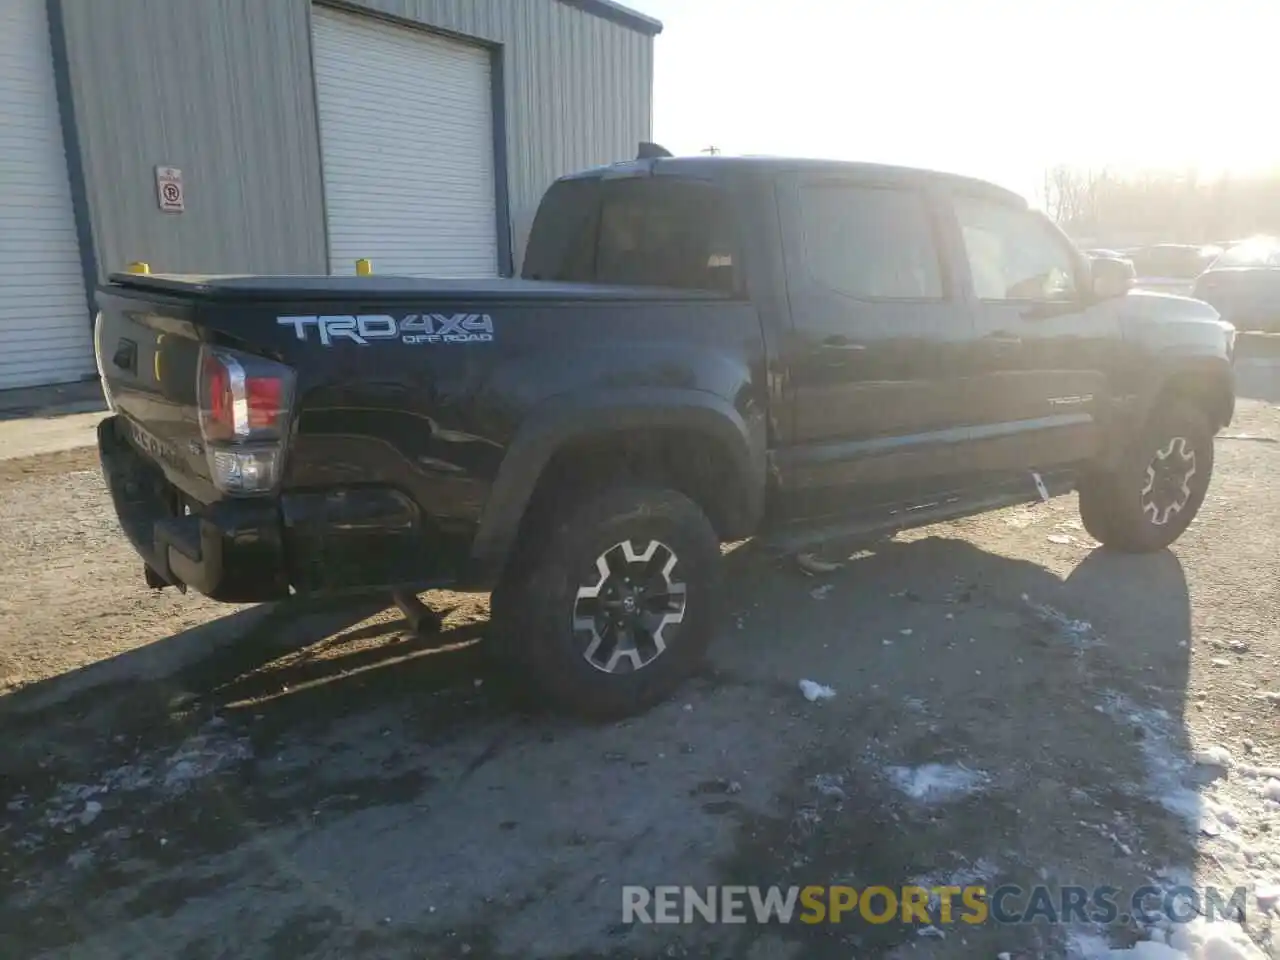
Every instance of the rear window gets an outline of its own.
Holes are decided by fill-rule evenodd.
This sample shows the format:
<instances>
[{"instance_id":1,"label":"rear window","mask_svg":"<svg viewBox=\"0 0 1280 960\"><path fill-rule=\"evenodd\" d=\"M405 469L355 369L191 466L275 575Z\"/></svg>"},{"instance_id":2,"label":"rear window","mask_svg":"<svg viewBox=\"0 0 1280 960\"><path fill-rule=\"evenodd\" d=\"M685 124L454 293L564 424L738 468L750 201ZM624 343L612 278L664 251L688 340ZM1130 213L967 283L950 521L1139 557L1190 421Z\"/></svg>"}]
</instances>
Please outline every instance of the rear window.
<instances>
[{"instance_id":1,"label":"rear window","mask_svg":"<svg viewBox=\"0 0 1280 960\"><path fill-rule=\"evenodd\" d=\"M737 291L737 248L727 201L720 188L704 183L658 177L612 180L570 180L555 184L543 200L532 230L522 276L531 279L661 287L728 292Z\"/></svg>"},{"instance_id":2,"label":"rear window","mask_svg":"<svg viewBox=\"0 0 1280 960\"><path fill-rule=\"evenodd\" d=\"M1135 252L1131 258L1138 276L1171 278L1176 279L1193 279L1206 269L1213 259L1213 253L1208 253L1197 247L1162 246L1149 248Z\"/></svg>"}]
</instances>

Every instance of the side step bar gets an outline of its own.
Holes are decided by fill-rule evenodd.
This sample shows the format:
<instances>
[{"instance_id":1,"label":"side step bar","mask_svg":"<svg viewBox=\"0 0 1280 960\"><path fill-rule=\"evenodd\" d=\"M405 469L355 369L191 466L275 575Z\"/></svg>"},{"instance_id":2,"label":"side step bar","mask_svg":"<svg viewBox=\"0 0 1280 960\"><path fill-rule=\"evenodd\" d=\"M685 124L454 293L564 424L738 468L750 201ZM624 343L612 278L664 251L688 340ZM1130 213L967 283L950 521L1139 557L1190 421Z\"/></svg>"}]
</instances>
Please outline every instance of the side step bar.
<instances>
[{"instance_id":1,"label":"side step bar","mask_svg":"<svg viewBox=\"0 0 1280 960\"><path fill-rule=\"evenodd\" d=\"M937 499L885 513L864 515L852 519L842 518L801 522L775 531L760 538L761 545L780 553L790 553L835 540L877 539L904 530L975 515L1002 508L1040 501L1043 497L1030 476L1027 482L985 491L966 491L940 495ZM1064 496L1075 488L1078 474L1072 471L1040 475L1048 497Z\"/></svg>"}]
</instances>

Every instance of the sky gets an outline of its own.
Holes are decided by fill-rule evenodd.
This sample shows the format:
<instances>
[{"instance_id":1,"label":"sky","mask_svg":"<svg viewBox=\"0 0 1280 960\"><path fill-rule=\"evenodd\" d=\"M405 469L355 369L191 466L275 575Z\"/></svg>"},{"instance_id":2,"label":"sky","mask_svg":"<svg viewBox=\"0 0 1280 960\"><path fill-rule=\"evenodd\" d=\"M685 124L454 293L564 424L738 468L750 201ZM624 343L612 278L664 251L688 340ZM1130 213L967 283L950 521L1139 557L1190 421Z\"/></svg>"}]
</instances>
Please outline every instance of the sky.
<instances>
[{"instance_id":1,"label":"sky","mask_svg":"<svg viewBox=\"0 0 1280 960\"><path fill-rule=\"evenodd\" d=\"M1280 124L1272 120L1280 93L1280 0L879 0L622 0L627 5L664 21L664 30L655 40L654 140L679 155L714 146L726 153L806 156L899 163L960 172L993 180L1034 198L1046 168L1059 163L1116 170L1197 168L1204 176L1280 168Z\"/></svg>"}]
</instances>

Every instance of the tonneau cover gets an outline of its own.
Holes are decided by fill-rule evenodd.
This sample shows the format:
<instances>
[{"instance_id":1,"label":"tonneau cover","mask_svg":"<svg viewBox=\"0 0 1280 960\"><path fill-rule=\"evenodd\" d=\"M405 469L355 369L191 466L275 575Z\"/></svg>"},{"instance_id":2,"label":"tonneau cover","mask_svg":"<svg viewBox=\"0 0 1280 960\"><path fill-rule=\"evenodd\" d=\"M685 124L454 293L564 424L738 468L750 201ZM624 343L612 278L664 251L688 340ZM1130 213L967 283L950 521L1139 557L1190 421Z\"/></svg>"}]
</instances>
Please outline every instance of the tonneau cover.
<instances>
[{"instance_id":1,"label":"tonneau cover","mask_svg":"<svg viewBox=\"0 0 1280 960\"><path fill-rule=\"evenodd\" d=\"M109 282L123 288L193 296L222 301L296 301L372 297L384 300L456 299L474 297L519 300L726 300L728 295L712 291L568 283L509 278L418 278L387 275L359 276L329 276L149 274L114 273Z\"/></svg>"}]
</instances>

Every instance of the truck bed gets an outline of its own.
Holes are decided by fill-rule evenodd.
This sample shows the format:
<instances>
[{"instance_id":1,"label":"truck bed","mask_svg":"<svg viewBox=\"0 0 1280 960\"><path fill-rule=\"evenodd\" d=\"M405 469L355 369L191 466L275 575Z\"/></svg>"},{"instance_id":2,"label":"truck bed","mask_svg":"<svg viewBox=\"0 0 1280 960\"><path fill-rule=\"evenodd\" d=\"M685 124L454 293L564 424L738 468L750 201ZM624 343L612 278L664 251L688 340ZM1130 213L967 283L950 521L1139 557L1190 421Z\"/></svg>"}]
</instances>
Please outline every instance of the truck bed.
<instances>
[{"instance_id":1,"label":"truck bed","mask_svg":"<svg viewBox=\"0 0 1280 960\"><path fill-rule=\"evenodd\" d=\"M416 301L439 298L480 297L513 301L656 301L676 299L697 301L729 299L727 294L711 291L635 286L614 286L543 281L514 278L419 278L388 275L358 276L297 275L293 276L163 274L113 273L109 282L127 289L183 296L197 296L204 300L269 302L371 297L379 302Z\"/></svg>"}]
</instances>

